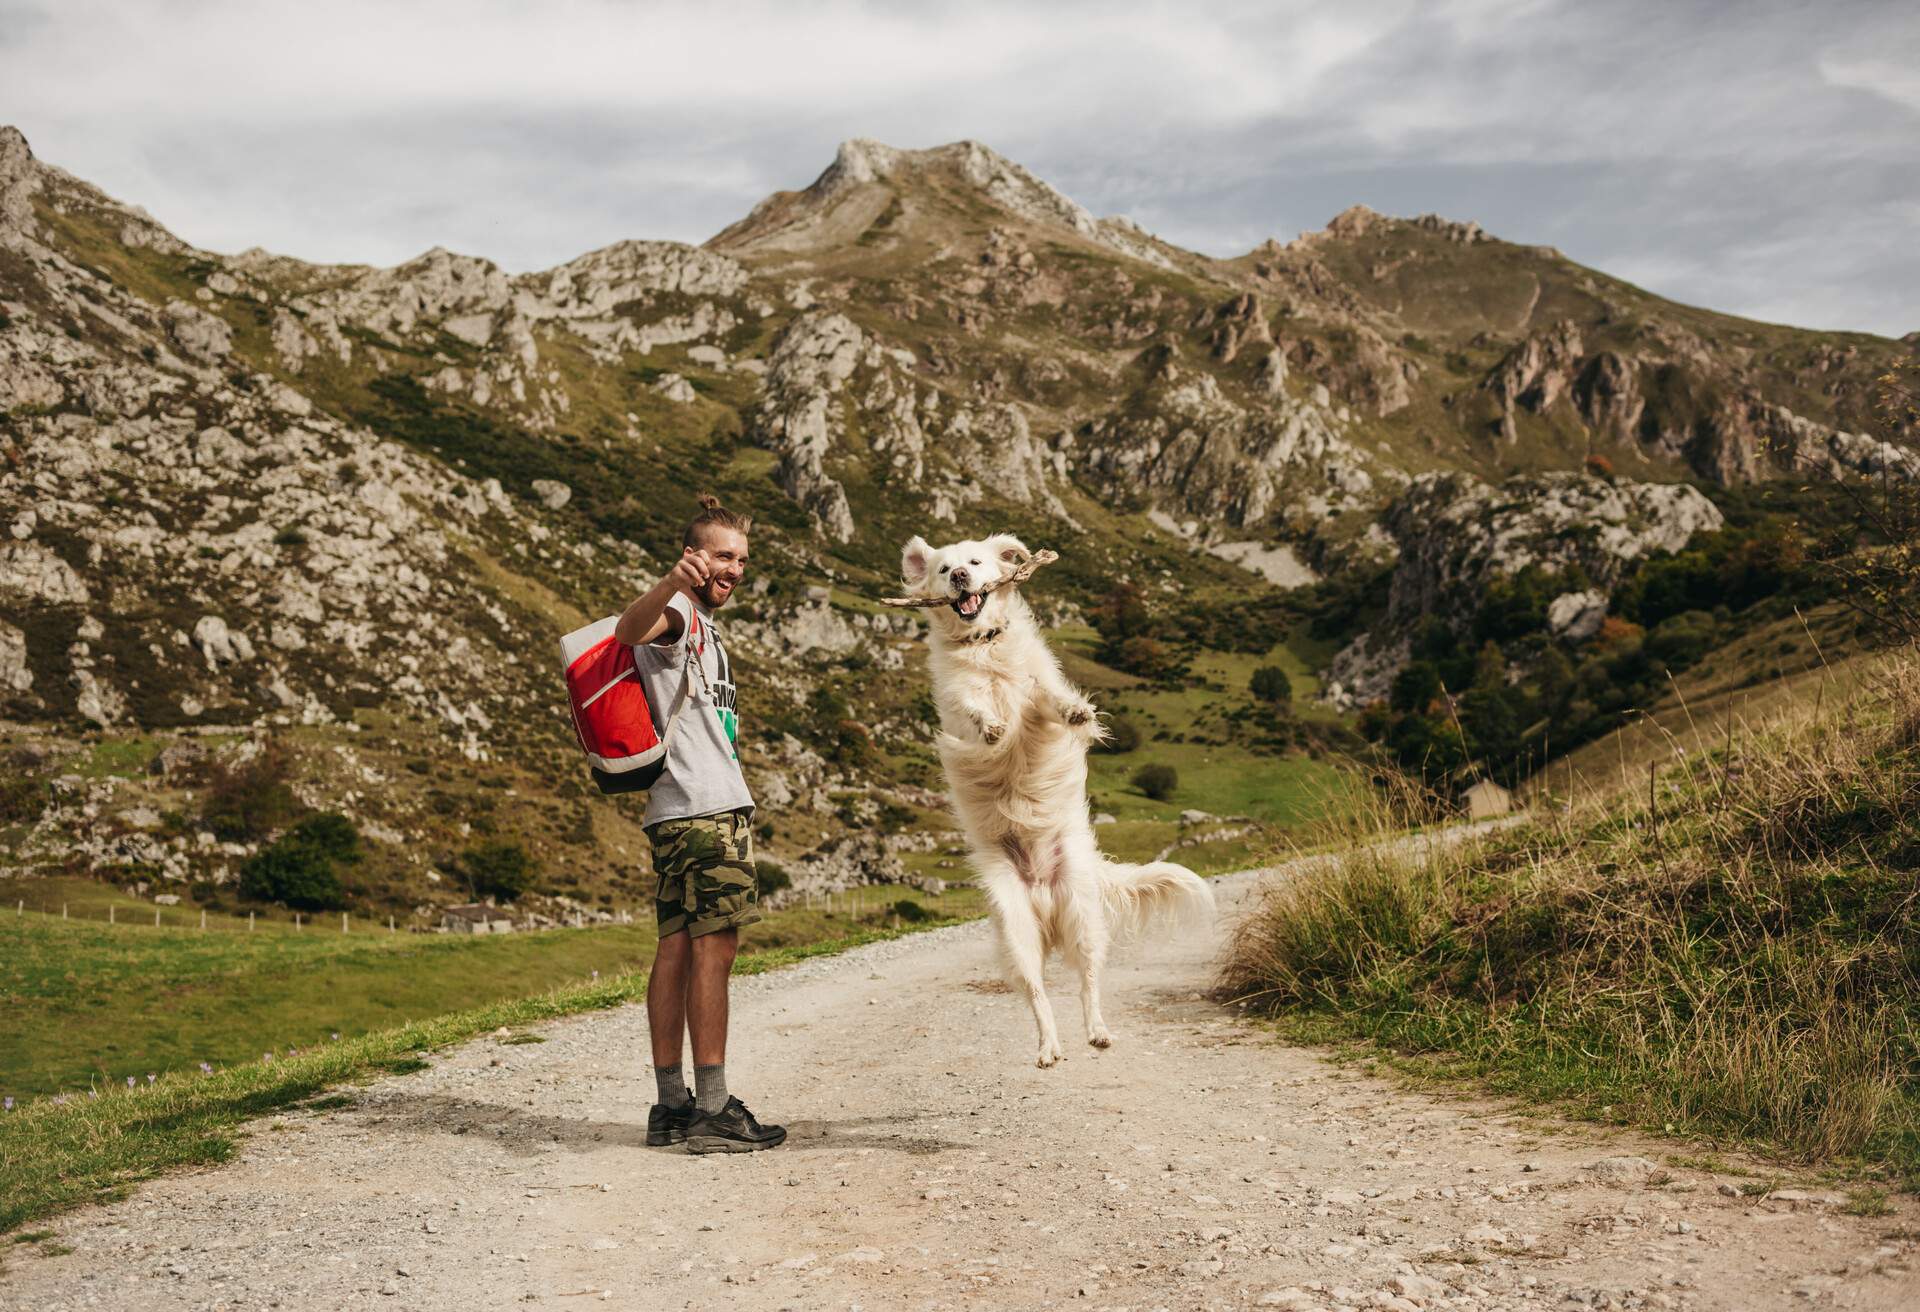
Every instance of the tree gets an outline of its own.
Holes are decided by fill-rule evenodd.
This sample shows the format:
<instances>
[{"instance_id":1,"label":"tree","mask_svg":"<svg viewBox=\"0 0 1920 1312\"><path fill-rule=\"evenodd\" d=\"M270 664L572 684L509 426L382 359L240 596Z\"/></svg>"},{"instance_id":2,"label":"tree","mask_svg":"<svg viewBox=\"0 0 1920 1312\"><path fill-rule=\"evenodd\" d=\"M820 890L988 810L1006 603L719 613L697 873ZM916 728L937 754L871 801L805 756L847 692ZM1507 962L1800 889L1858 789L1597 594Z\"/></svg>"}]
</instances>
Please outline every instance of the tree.
<instances>
[{"instance_id":1,"label":"tree","mask_svg":"<svg viewBox=\"0 0 1920 1312\"><path fill-rule=\"evenodd\" d=\"M257 901L276 902L301 910L334 910L345 905L345 893L329 858L315 848L282 840L266 848L247 860L241 868L239 891L242 897Z\"/></svg>"},{"instance_id":2,"label":"tree","mask_svg":"<svg viewBox=\"0 0 1920 1312\"><path fill-rule=\"evenodd\" d=\"M1276 666L1262 666L1255 671L1250 680L1250 690L1255 697L1272 704L1290 703L1293 693L1291 682L1285 670Z\"/></svg>"},{"instance_id":3,"label":"tree","mask_svg":"<svg viewBox=\"0 0 1920 1312\"><path fill-rule=\"evenodd\" d=\"M291 759L279 739L269 738L253 756L231 766L215 764L210 773L201 822L220 840L235 842L260 841L296 814L298 804L289 785Z\"/></svg>"},{"instance_id":4,"label":"tree","mask_svg":"<svg viewBox=\"0 0 1920 1312\"><path fill-rule=\"evenodd\" d=\"M473 896L478 898L491 896L502 902L512 902L532 887L536 873L535 865L527 851L517 842L493 842L466 849L454 863L457 871L466 881Z\"/></svg>"},{"instance_id":5,"label":"tree","mask_svg":"<svg viewBox=\"0 0 1920 1312\"><path fill-rule=\"evenodd\" d=\"M1395 675L1390 688L1389 704L1394 710L1402 712L1423 712L1441 692L1441 681L1438 668L1430 661L1415 661Z\"/></svg>"},{"instance_id":6,"label":"tree","mask_svg":"<svg viewBox=\"0 0 1920 1312\"><path fill-rule=\"evenodd\" d=\"M1488 639L1483 645L1476 657L1472 687L1481 690L1498 690L1506 687L1507 663L1503 652L1495 641Z\"/></svg>"},{"instance_id":7,"label":"tree","mask_svg":"<svg viewBox=\"0 0 1920 1312\"><path fill-rule=\"evenodd\" d=\"M1144 765L1134 772L1130 782L1151 800L1164 801L1171 797L1178 787L1177 771L1173 767L1162 764Z\"/></svg>"}]
</instances>

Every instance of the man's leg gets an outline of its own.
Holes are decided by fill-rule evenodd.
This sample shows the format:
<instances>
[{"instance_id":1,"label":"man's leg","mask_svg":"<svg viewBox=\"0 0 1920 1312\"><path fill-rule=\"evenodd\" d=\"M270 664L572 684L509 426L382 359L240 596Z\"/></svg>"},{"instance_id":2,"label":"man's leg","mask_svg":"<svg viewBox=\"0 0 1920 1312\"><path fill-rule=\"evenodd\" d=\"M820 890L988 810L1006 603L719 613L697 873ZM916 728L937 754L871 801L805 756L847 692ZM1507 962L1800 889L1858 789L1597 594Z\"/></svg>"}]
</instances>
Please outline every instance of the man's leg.
<instances>
[{"instance_id":1,"label":"man's leg","mask_svg":"<svg viewBox=\"0 0 1920 1312\"><path fill-rule=\"evenodd\" d=\"M724 1063L728 1034L728 991L730 972L738 950L738 929L728 928L709 932L691 940L691 978L683 1005L696 1067Z\"/></svg>"},{"instance_id":2,"label":"man's leg","mask_svg":"<svg viewBox=\"0 0 1920 1312\"><path fill-rule=\"evenodd\" d=\"M647 985L646 1000L651 1037L653 1062L656 1067L678 1067L681 1063L689 1019L689 977L692 957L689 934L684 929L665 937L659 942Z\"/></svg>"}]
</instances>

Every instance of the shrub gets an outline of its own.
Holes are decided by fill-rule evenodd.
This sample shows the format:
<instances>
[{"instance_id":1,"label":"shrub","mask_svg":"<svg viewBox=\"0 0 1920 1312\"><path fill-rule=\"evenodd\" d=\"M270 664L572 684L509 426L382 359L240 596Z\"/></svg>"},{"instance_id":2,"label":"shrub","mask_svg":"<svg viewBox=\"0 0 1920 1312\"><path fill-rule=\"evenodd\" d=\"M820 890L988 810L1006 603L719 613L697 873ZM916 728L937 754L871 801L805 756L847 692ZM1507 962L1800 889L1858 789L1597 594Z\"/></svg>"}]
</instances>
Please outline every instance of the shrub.
<instances>
[{"instance_id":1,"label":"shrub","mask_svg":"<svg viewBox=\"0 0 1920 1312\"><path fill-rule=\"evenodd\" d=\"M1101 648L1100 657L1116 669L1153 681L1170 680L1184 672L1186 664L1179 653L1154 637L1128 637L1115 648Z\"/></svg>"},{"instance_id":2,"label":"shrub","mask_svg":"<svg viewBox=\"0 0 1920 1312\"><path fill-rule=\"evenodd\" d=\"M490 896L501 902L512 902L531 888L536 874L536 867L531 857L520 843L503 841L487 843L466 849L454 864L457 871L466 881L474 897L481 898Z\"/></svg>"},{"instance_id":3,"label":"shrub","mask_svg":"<svg viewBox=\"0 0 1920 1312\"><path fill-rule=\"evenodd\" d=\"M257 754L235 765L215 764L211 770L201 818L204 825L219 839L237 842L258 841L288 822L296 812L297 804L288 783L291 772L290 756L278 739L269 739Z\"/></svg>"},{"instance_id":4,"label":"shrub","mask_svg":"<svg viewBox=\"0 0 1920 1312\"><path fill-rule=\"evenodd\" d=\"M336 862L351 863L360 860L360 836L352 822L339 813L319 813L307 817L298 823L281 842L289 841L310 847Z\"/></svg>"},{"instance_id":5,"label":"shrub","mask_svg":"<svg viewBox=\"0 0 1920 1312\"><path fill-rule=\"evenodd\" d=\"M0 822L31 822L38 819L44 810L48 800L48 788L45 780L34 776L24 774L0 780Z\"/></svg>"},{"instance_id":6,"label":"shrub","mask_svg":"<svg viewBox=\"0 0 1920 1312\"><path fill-rule=\"evenodd\" d=\"M764 860L758 860L754 862L756 884L758 895L762 897L792 887L792 881L786 870L776 863Z\"/></svg>"},{"instance_id":7,"label":"shrub","mask_svg":"<svg viewBox=\"0 0 1920 1312\"><path fill-rule=\"evenodd\" d=\"M1614 467L1611 461L1606 455L1594 454L1587 457L1584 463L1586 472L1598 478L1608 481L1612 481L1615 475Z\"/></svg>"},{"instance_id":8,"label":"shrub","mask_svg":"<svg viewBox=\"0 0 1920 1312\"><path fill-rule=\"evenodd\" d=\"M1684 669L1700 660L1714 644L1720 627L1711 613L1692 609L1664 619L1646 634L1642 647L1648 656L1674 670Z\"/></svg>"},{"instance_id":9,"label":"shrub","mask_svg":"<svg viewBox=\"0 0 1920 1312\"><path fill-rule=\"evenodd\" d=\"M893 913L902 921L908 923L919 923L931 918L931 913L920 903L911 899L900 899L893 904Z\"/></svg>"},{"instance_id":10,"label":"shrub","mask_svg":"<svg viewBox=\"0 0 1920 1312\"><path fill-rule=\"evenodd\" d=\"M1178 787L1177 771L1171 766L1160 764L1142 766L1133 773L1130 782L1149 798L1158 801L1166 801Z\"/></svg>"},{"instance_id":11,"label":"shrub","mask_svg":"<svg viewBox=\"0 0 1920 1312\"><path fill-rule=\"evenodd\" d=\"M1125 717L1116 715L1107 720L1105 727L1107 734L1106 741L1094 744L1093 751L1109 754L1123 754L1137 750L1143 738L1136 725Z\"/></svg>"},{"instance_id":12,"label":"shrub","mask_svg":"<svg viewBox=\"0 0 1920 1312\"><path fill-rule=\"evenodd\" d=\"M308 816L243 865L238 890L242 897L260 901L278 902L295 909L316 910L335 909L346 905L346 895L338 876L338 866L356 863L361 857L359 833L349 819L336 813L320 813Z\"/></svg>"},{"instance_id":13,"label":"shrub","mask_svg":"<svg viewBox=\"0 0 1920 1312\"><path fill-rule=\"evenodd\" d=\"M1263 701L1274 704L1291 702L1293 691L1290 680L1284 669L1274 666L1262 666L1255 671L1249 685L1253 695Z\"/></svg>"},{"instance_id":14,"label":"shrub","mask_svg":"<svg viewBox=\"0 0 1920 1312\"><path fill-rule=\"evenodd\" d=\"M253 856L242 867L239 885L240 896L256 901L277 902L296 909L309 910L337 909L345 904L345 894L330 859L313 848L283 842L274 844Z\"/></svg>"}]
</instances>

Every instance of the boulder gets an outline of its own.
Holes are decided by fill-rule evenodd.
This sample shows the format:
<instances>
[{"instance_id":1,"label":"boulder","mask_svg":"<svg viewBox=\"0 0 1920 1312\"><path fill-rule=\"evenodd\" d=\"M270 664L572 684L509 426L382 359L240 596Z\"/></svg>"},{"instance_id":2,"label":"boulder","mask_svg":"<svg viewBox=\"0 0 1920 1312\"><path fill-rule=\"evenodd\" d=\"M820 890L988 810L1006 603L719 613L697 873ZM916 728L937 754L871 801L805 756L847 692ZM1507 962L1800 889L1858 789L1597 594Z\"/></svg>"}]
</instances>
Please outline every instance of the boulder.
<instances>
[{"instance_id":1,"label":"boulder","mask_svg":"<svg viewBox=\"0 0 1920 1312\"><path fill-rule=\"evenodd\" d=\"M1609 608L1609 599L1606 593L1594 589L1561 594L1550 602L1547 609L1548 627L1554 634L1575 642L1586 641L1599 631Z\"/></svg>"},{"instance_id":2,"label":"boulder","mask_svg":"<svg viewBox=\"0 0 1920 1312\"><path fill-rule=\"evenodd\" d=\"M217 364L232 352L232 331L225 321L184 301L176 299L168 302L163 313L169 336L189 358L204 364Z\"/></svg>"},{"instance_id":3,"label":"boulder","mask_svg":"<svg viewBox=\"0 0 1920 1312\"><path fill-rule=\"evenodd\" d=\"M244 633L230 629L222 617L208 615L201 618L196 625L192 635L194 645L200 649L210 671L217 670L221 663L229 664L252 659L255 653L252 643Z\"/></svg>"},{"instance_id":4,"label":"boulder","mask_svg":"<svg viewBox=\"0 0 1920 1312\"><path fill-rule=\"evenodd\" d=\"M566 483L555 480L543 479L534 479L531 484L533 492L543 505L550 510L558 510L567 505L572 495L571 489Z\"/></svg>"},{"instance_id":5,"label":"boulder","mask_svg":"<svg viewBox=\"0 0 1920 1312\"><path fill-rule=\"evenodd\" d=\"M21 630L0 620L0 691L23 693L30 691L35 681L29 662L25 635Z\"/></svg>"},{"instance_id":6,"label":"boulder","mask_svg":"<svg viewBox=\"0 0 1920 1312\"><path fill-rule=\"evenodd\" d=\"M669 373L660 376L653 384L654 389L670 400L682 404L690 404L697 399L698 394L690 382L678 373Z\"/></svg>"}]
</instances>

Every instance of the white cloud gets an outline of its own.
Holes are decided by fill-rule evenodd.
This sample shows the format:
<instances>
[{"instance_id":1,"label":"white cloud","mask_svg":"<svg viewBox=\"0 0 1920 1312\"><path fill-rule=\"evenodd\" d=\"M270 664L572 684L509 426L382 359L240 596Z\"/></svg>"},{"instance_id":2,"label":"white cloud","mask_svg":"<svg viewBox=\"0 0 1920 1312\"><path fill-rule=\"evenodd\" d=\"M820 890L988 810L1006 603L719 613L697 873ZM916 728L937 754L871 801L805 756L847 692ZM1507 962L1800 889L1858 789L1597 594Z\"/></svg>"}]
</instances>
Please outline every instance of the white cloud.
<instances>
[{"instance_id":1,"label":"white cloud","mask_svg":"<svg viewBox=\"0 0 1920 1312\"><path fill-rule=\"evenodd\" d=\"M1636 260L1659 292L1710 294L1719 308L1806 306L1827 322L1898 331L1917 290L1909 261L1767 261L1748 238L1858 249L1891 236L1876 215L1920 197L1916 18L1898 4L1744 4L1735 21L1710 6L1541 0L1389 0L1096 4L675 3L344 0L182 0L132 5L95 0L0 1L0 119L21 125L41 155L149 208L189 240L220 250L258 244L313 258L391 263L436 243L490 255L511 268L539 267L623 236L704 239L773 188L806 185L849 135L918 147L968 136L985 141L1058 183L1097 212L1130 212L1170 239L1223 255L1315 225L1355 200L1398 212L1450 211L1520 240L1556 242L1578 258Z\"/></svg>"}]
</instances>

